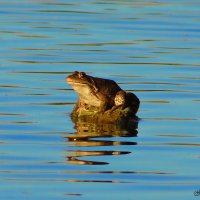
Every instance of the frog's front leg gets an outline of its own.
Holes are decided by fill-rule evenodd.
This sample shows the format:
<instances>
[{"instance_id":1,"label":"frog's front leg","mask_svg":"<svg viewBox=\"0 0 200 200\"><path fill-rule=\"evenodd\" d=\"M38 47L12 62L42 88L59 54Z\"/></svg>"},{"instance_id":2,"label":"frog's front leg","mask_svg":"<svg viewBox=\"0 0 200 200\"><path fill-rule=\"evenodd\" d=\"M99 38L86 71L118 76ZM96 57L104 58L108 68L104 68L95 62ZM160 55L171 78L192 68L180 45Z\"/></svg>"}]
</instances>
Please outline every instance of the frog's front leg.
<instances>
[{"instance_id":1,"label":"frog's front leg","mask_svg":"<svg viewBox=\"0 0 200 200\"><path fill-rule=\"evenodd\" d=\"M100 106L98 110L99 113L103 113L107 110L108 106L108 103L105 101L101 101Z\"/></svg>"},{"instance_id":2,"label":"frog's front leg","mask_svg":"<svg viewBox=\"0 0 200 200\"><path fill-rule=\"evenodd\" d=\"M72 112L75 113L73 112L78 112L80 105L80 101L77 101L74 107Z\"/></svg>"},{"instance_id":3,"label":"frog's front leg","mask_svg":"<svg viewBox=\"0 0 200 200\"><path fill-rule=\"evenodd\" d=\"M110 104L111 98L110 97L100 94L98 94L98 98L100 103L98 110L99 113L103 113L111 107L110 105L111 103Z\"/></svg>"},{"instance_id":4,"label":"frog's front leg","mask_svg":"<svg viewBox=\"0 0 200 200\"><path fill-rule=\"evenodd\" d=\"M83 111L87 110L86 107L87 109L87 104L86 104L82 101L83 100L79 98L79 99L74 107L73 112L79 113L79 114Z\"/></svg>"}]
</instances>

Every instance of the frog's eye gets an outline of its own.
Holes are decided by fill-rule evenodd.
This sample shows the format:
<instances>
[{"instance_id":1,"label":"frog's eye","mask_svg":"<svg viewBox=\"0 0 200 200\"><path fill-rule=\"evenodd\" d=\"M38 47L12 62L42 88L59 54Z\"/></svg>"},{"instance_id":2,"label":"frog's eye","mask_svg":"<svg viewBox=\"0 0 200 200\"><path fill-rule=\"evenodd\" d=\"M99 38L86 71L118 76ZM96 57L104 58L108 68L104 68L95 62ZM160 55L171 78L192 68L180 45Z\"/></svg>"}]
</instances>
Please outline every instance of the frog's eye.
<instances>
[{"instance_id":1,"label":"frog's eye","mask_svg":"<svg viewBox=\"0 0 200 200\"><path fill-rule=\"evenodd\" d=\"M86 73L84 72L80 72L79 74L79 78L84 78L86 75Z\"/></svg>"},{"instance_id":2,"label":"frog's eye","mask_svg":"<svg viewBox=\"0 0 200 200\"><path fill-rule=\"evenodd\" d=\"M74 75L78 74L78 71L74 71L73 74Z\"/></svg>"}]
</instances>

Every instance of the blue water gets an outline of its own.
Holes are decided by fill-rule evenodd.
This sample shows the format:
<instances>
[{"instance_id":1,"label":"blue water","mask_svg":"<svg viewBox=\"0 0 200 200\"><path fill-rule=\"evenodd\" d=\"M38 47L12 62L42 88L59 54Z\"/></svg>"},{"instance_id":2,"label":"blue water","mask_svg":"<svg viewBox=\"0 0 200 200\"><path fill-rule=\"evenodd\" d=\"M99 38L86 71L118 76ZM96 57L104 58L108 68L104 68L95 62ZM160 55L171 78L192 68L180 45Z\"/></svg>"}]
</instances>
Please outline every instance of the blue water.
<instances>
[{"instance_id":1,"label":"blue water","mask_svg":"<svg viewBox=\"0 0 200 200\"><path fill-rule=\"evenodd\" d=\"M194 196L194 192L200 190L200 175L199 171L200 161L200 63L200 2L196 0L169 1L161 0L156 1L84 0L71 1L57 0L34 1L26 0L16 0L8 1L0 0L0 136L0 199L12 200L35 199L114 199L155 199L178 199L185 200L199 198ZM100 127L93 124L75 124L71 121L70 114L77 99L77 95L65 81L65 77L75 70L84 71L92 76L113 79L125 90L134 92L141 99L141 106L138 115L142 120L127 129L122 129L104 124Z\"/></svg>"}]
</instances>

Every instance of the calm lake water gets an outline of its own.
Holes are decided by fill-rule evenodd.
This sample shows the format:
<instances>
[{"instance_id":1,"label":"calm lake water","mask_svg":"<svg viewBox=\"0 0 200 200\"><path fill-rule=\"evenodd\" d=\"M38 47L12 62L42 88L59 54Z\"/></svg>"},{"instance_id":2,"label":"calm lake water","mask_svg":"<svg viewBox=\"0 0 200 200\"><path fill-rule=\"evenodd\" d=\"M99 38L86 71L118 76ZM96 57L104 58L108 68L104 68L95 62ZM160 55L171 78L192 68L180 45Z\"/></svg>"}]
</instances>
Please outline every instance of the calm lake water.
<instances>
[{"instance_id":1,"label":"calm lake water","mask_svg":"<svg viewBox=\"0 0 200 200\"><path fill-rule=\"evenodd\" d=\"M200 198L200 182L200 31L200 0L194 0L160 0L156 1L138 0L78 0L74 1L62 0L16 0L8 1L0 0L0 126L0 199L4 200L41 199L56 200L73 199L118 199L139 199L143 200L151 199L158 200L179 199L184 200ZM141 106L138 115L141 119L139 123L123 129L113 126L104 124L100 126L84 123L74 124L69 117L78 96L65 81L65 77L75 70L82 71L94 76L113 79L125 90L134 92L141 99Z\"/></svg>"}]
</instances>

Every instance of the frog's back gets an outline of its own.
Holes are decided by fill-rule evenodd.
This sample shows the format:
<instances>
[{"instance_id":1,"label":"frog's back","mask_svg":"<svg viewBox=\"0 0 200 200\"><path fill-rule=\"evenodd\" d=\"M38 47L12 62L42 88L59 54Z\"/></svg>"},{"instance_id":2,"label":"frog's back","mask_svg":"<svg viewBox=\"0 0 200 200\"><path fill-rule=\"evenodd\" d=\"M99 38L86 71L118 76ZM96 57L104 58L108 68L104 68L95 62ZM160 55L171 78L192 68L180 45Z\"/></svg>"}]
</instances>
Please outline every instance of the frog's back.
<instances>
[{"instance_id":1,"label":"frog's back","mask_svg":"<svg viewBox=\"0 0 200 200\"><path fill-rule=\"evenodd\" d=\"M115 81L109 79L95 78L95 83L99 89L99 93L100 92L104 94L110 96L116 95L117 92L121 90L122 90L119 86Z\"/></svg>"}]
</instances>

